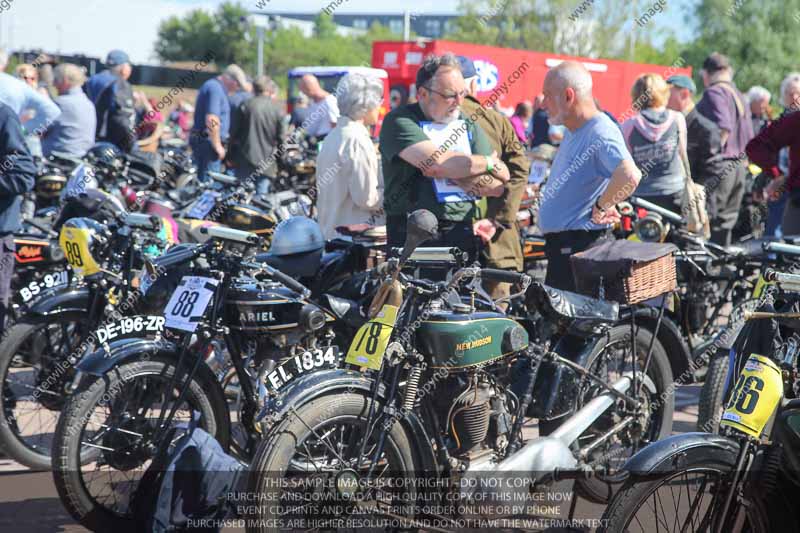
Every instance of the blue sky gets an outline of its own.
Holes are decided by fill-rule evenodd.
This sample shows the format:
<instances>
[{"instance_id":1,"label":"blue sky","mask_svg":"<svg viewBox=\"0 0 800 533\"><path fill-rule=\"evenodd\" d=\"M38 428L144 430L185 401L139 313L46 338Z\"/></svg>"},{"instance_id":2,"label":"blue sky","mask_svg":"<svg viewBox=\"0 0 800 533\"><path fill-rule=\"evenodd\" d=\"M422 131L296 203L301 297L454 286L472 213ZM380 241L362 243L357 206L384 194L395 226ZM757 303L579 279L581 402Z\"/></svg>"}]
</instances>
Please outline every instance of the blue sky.
<instances>
[{"instance_id":1,"label":"blue sky","mask_svg":"<svg viewBox=\"0 0 800 533\"><path fill-rule=\"evenodd\" d=\"M65 53L81 53L103 57L111 48L122 48L138 63L155 63L156 59L152 53L158 22L172 15L180 15L199 7L213 10L223 0L9 0L9 8L0 13L0 46L14 48L42 48L48 50L60 50ZM690 11L697 0L668 0L666 12L657 17L659 27L670 28L683 40L691 38L693 29L682 20L685 13ZM330 0L262 0L261 3L276 11L316 11L328 4ZM432 12L430 0L388 0L378 11L393 12L392 5L418 12ZM343 0L338 8L339 12L374 12L375 0ZM456 11L458 0L438 0L435 13L452 13ZM239 0L246 7L251 6L254 11L259 0ZM643 14L653 2L643 0L639 2ZM628 1L620 0L620 4L629 5Z\"/></svg>"}]
</instances>

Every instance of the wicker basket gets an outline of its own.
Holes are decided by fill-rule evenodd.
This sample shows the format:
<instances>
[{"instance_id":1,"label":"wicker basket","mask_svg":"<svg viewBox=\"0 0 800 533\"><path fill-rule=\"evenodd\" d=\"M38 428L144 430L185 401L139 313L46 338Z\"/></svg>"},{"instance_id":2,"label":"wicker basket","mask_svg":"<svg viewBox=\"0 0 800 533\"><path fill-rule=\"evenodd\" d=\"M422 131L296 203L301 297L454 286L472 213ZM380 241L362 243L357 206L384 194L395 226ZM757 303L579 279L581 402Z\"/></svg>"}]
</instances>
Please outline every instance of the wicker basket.
<instances>
[{"instance_id":1,"label":"wicker basket","mask_svg":"<svg viewBox=\"0 0 800 533\"><path fill-rule=\"evenodd\" d=\"M571 262L578 292L592 297L615 301L625 304L635 304L672 291L677 287L676 266L673 253L677 249L672 245L668 245L627 241L613 241L570 256Z\"/></svg>"}]
</instances>

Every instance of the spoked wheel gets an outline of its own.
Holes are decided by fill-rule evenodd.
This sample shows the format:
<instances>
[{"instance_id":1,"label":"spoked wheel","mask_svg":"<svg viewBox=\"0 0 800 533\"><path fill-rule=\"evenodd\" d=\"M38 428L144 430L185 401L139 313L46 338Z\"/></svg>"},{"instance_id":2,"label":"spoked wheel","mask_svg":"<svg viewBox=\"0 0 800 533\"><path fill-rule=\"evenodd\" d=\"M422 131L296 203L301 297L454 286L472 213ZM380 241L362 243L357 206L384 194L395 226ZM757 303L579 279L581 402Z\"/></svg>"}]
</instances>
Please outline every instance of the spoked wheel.
<instances>
[{"instance_id":1,"label":"spoked wheel","mask_svg":"<svg viewBox=\"0 0 800 533\"><path fill-rule=\"evenodd\" d=\"M673 378L667 354L660 342L656 339L653 346L653 352L647 371L648 382L640 385L639 400L642 406L638 409L629 408L623 400L618 400L583 433L573 445L573 450L582 461L604 472L590 479L580 479L576 481L576 491L585 498L596 503L608 503L614 492L626 478L626 473L620 469L626 461L639 450L650 443L670 435L672 430L674 403ZM600 340L588 360L586 367L592 374L611 384L633 369L631 333L629 325L619 325L611 329L608 334ZM593 398L601 394L606 390L588 378L580 380L576 409L580 409ZM644 366L649 345L653 337L652 332L639 327L636 336L637 369L640 374ZM564 417L556 421L540 421L540 434L549 434L569 417Z\"/></svg>"},{"instance_id":2,"label":"spoked wheel","mask_svg":"<svg viewBox=\"0 0 800 533\"><path fill-rule=\"evenodd\" d=\"M89 382L67 401L59 421L54 440L53 467L54 480L62 502L74 518L93 531L129 531L134 527L130 506L131 500L141 478L156 453L156 430L170 407L174 405L179 393L172 380L175 370L175 361L164 358L154 358L148 361L138 361L119 366L103 376ZM226 408L220 387L208 368L201 365L176 412L171 426L190 420L192 411L200 412L200 427L219 440L225 448L228 443Z\"/></svg>"},{"instance_id":3,"label":"spoked wheel","mask_svg":"<svg viewBox=\"0 0 800 533\"><path fill-rule=\"evenodd\" d=\"M604 514L605 526L601 531L608 532L649 533L653 531L672 532L696 532L711 533L717 529L723 519L729 522L721 530L730 531L730 519L736 515L738 503L734 501L726 516L722 516L722 509L730 485L728 481L733 465L708 462L704 456L701 461L689 461L685 468L671 472L657 479L632 476L614 498ZM769 523L764 508L757 502L752 502L744 512L744 527L739 531L755 533L768 533Z\"/></svg>"},{"instance_id":4,"label":"spoked wheel","mask_svg":"<svg viewBox=\"0 0 800 533\"><path fill-rule=\"evenodd\" d=\"M261 443L252 464L249 485L251 493L267 495L253 516L247 516L248 531L257 532L300 529L321 531L364 530L380 531L410 527L408 520L412 518L416 494L415 483L397 482L415 475L413 456L409 440L400 423L395 423L385 437L383 451L376 460L376 447L382 430L367 431L366 424L370 401L358 394L338 394L320 398L298 408Z\"/></svg>"},{"instance_id":5,"label":"spoked wheel","mask_svg":"<svg viewBox=\"0 0 800 533\"><path fill-rule=\"evenodd\" d=\"M59 414L67 395L65 388L73 379L75 358L80 357L81 339L85 337L85 320L79 318L57 317L50 322L33 324L26 322L20 322L11 327L0 345L0 376L2 380L2 394L0 398L0 445L11 458L33 469L45 470L50 468L52 440Z\"/></svg>"}]
</instances>

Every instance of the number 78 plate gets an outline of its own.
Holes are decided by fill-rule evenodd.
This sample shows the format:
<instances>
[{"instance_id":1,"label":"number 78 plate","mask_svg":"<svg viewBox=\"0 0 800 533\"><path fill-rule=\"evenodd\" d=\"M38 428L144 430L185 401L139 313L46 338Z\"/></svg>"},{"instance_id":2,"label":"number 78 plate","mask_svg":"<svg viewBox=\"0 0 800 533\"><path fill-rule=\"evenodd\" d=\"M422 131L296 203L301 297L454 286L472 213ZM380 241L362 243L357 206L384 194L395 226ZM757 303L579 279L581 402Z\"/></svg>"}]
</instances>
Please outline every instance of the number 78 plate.
<instances>
[{"instance_id":1,"label":"number 78 plate","mask_svg":"<svg viewBox=\"0 0 800 533\"><path fill-rule=\"evenodd\" d=\"M204 315L209 302L213 296L218 280L212 278L195 276L184 276L172 295L164 310L165 323L166 327L190 332L194 332Z\"/></svg>"},{"instance_id":2,"label":"number 78 plate","mask_svg":"<svg viewBox=\"0 0 800 533\"><path fill-rule=\"evenodd\" d=\"M376 317L360 327L353 340L346 355L345 362L375 370L380 369L384 353L389 342L393 328L397 319L398 307L386 304L381 309Z\"/></svg>"}]
</instances>

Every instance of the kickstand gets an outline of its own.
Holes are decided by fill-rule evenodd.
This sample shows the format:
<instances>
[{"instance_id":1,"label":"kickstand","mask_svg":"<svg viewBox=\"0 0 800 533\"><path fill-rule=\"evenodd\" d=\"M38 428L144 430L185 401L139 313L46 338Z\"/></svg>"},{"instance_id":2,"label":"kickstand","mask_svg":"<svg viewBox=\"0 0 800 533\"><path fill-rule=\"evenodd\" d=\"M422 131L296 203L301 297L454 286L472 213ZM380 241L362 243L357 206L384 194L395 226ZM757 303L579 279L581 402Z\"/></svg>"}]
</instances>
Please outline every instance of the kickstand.
<instances>
[{"instance_id":1,"label":"kickstand","mask_svg":"<svg viewBox=\"0 0 800 533\"><path fill-rule=\"evenodd\" d=\"M568 517L569 523L573 523L575 511L576 510L577 500L580 496L577 495L573 489L572 496L573 496L570 504L570 508Z\"/></svg>"}]
</instances>

